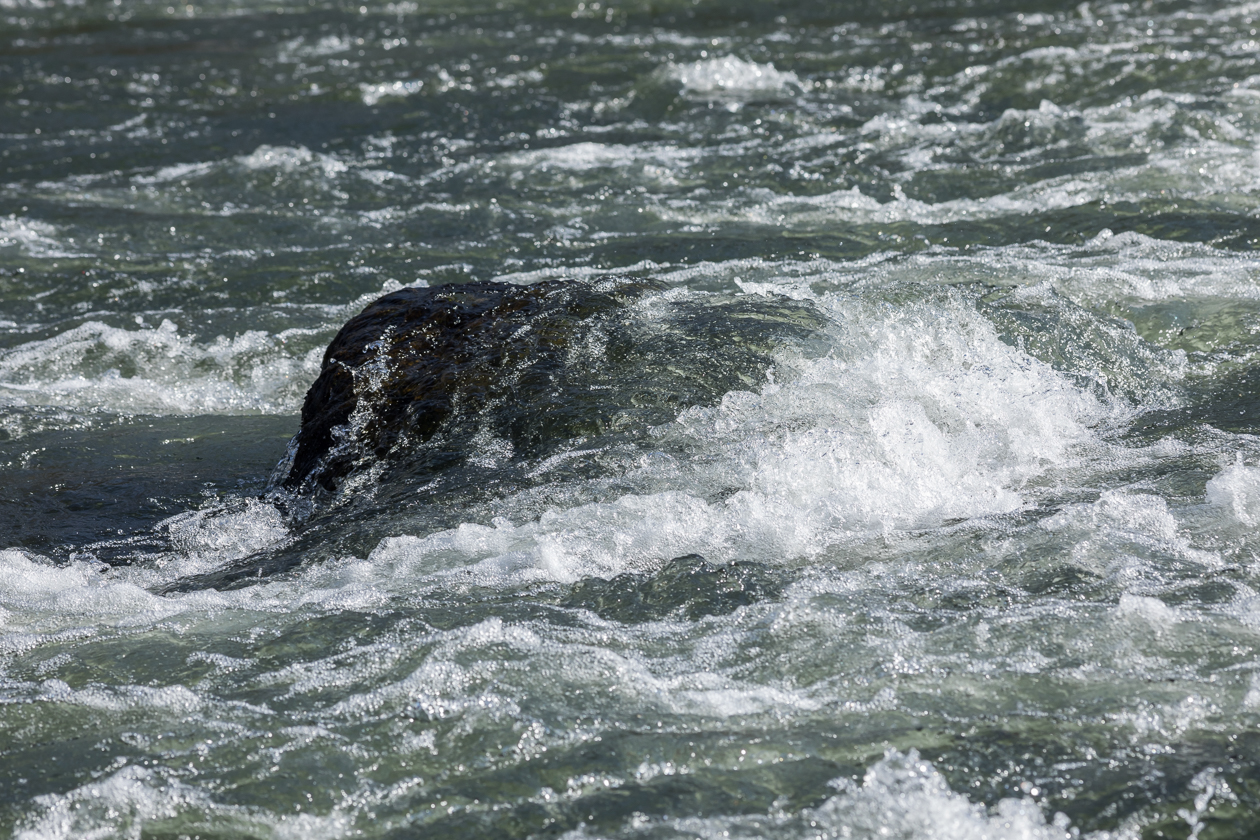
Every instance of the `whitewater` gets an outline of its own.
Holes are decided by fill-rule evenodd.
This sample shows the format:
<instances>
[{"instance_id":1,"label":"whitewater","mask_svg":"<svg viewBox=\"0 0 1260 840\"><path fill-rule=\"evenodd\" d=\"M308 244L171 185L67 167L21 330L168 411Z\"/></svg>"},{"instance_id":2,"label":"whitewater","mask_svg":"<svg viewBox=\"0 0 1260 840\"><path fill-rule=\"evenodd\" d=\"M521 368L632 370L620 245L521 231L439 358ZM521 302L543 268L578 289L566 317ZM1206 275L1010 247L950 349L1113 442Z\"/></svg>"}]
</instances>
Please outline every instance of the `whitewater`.
<instances>
[{"instance_id":1,"label":"whitewater","mask_svg":"<svg viewBox=\"0 0 1260 840\"><path fill-rule=\"evenodd\" d=\"M0 836L19 838L801 838L1209 840L1256 837L1260 809L1260 5L1190 0L1119 3L867 2L408 0L395 2L0 0ZM411 447L461 440L460 459L440 468L371 467L327 493L303 495L281 484L304 398L339 327L380 296L404 288L479 281L599 283L650 281L650 286L569 349L556 379L593 427L531 451L488 422Z\"/></svg>"}]
</instances>

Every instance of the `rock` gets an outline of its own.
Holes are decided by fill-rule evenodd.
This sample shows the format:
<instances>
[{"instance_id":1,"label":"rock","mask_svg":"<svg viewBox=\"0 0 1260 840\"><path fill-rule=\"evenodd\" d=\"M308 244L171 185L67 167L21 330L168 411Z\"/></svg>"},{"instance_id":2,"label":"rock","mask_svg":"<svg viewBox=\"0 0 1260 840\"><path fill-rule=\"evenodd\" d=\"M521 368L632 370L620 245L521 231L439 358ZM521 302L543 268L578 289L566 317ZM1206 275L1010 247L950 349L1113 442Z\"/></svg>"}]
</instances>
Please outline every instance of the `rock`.
<instances>
[{"instance_id":1,"label":"rock","mask_svg":"<svg viewBox=\"0 0 1260 840\"><path fill-rule=\"evenodd\" d=\"M465 433L484 421L518 447L527 446L545 429L562 435L580 431L581 423L566 423L566 405L554 405L550 418L530 417L545 401L548 383L557 383L568 349L608 314L659 285L629 278L606 278L597 282L544 282L528 286L483 282L398 290L375 301L343 327L325 352L320 374L305 398L300 430L291 443L282 485L288 490L323 488L332 492L350 473L402 450L412 451L446 427L463 425ZM460 459L464 453L451 449L426 453L432 469Z\"/></svg>"},{"instance_id":2,"label":"rock","mask_svg":"<svg viewBox=\"0 0 1260 840\"><path fill-rule=\"evenodd\" d=\"M677 294L652 279L605 277L593 280L547 281L528 286L483 282L399 290L376 300L341 329L326 351L320 374L305 398L300 429L277 471L278 483L292 494L336 493L351 477L374 469L373 486L388 485L399 498L430 484L434 474L459 464L521 463L549 455L568 442L613 434L629 441L691 406L711 404L731 390L759 388L777 346L806 340L821 321L810 303L757 295Z\"/></svg>"}]
</instances>

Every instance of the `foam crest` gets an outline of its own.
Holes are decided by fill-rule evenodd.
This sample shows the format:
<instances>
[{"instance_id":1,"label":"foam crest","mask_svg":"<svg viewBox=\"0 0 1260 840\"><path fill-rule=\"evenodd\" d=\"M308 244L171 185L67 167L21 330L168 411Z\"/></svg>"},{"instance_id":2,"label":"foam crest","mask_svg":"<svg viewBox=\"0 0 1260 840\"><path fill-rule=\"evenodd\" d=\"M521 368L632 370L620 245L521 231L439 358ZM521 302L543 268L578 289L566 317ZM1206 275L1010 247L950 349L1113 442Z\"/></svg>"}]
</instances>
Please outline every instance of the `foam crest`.
<instances>
[{"instance_id":1,"label":"foam crest","mask_svg":"<svg viewBox=\"0 0 1260 840\"><path fill-rule=\"evenodd\" d=\"M257 827L244 809L216 805L206 791L162 776L153 771L138 766L126 766L106 777L62 794L50 794L36 797L35 802L42 811L17 830L14 840L62 840L140 835L168 824L183 827L189 821L198 822L212 814L217 829L230 831L233 827L245 834L252 834Z\"/></svg>"},{"instance_id":2,"label":"foam crest","mask_svg":"<svg viewBox=\"0 0 1260 840\"><path fill-rule=\"evenodd\" d=\"M1071 372L1082 381L1092 381L1104 392L1123 397L1148 408L1173 405L1178 401L1176 385L1183 380L1188 366L1185 351L1162 349L1145 341L1130 324L1103 317L1056 292L1052 281L1039 284L1020 286L985 308L986 315L992 319L1009 341L1017 341L1027 352L1059 369Z\"/></svg>"},{"instance_id":3,"label":"foam crest","mask_svg":"<svg viewBox=\"0 0 1260 840\"><path fill-rule=\"evenodd\" d=\"M1065 547L1073 565L1103 578L1108 578L1121 587L1147 588L1164 568L1182 566L1201 571L1219 570L1225 564L1218 553L1196 546L1166 501L1161 496L1125 490L1108 490L1095 503L1070 505L1040 523L1040 527L1054 534L1057 542Z\"/></svg>"},{"instance_id":4,"label":"foam crest","mask_svg":"<svg viewBox=\"0 0 1260 840\"><path fill-rule=\"evenodd\" d=\"M749 189L722 203L681 200L656 208L660 217L669 221L713 224L739 222L797 229L816 229L836 224L837 220L852 224L890 224L896 222L913 222L926 225L942 225L968 219L981 220L1034 213L1077 206L1096 200L1108 189L1108 184L1089 179L1062 177L1020 186L1006 193L978 199L960 198L937 202L929 202L907 197L899 185L894 186L892 199L882 202L862 192L859 186L816 195L792 195L759 188Z\"/></svg>"},{"instance_id":5,"label":"foam crest","mask_svg":"<svg viewBox=\"0 0 1260 840\"><path fill-rule=\"evenodd\" d=\"M328 177L342 173L348 168L346 164L328 155L312 152L305 146L294 147L262 145L253 152L237 159L240 165L246 169L257 170L277 169L290 172L303 167L314 165Z\"/></svg>"},{"instance_id":6,"label":"foam crest","mask_svg":"<svg viewBox=\"0 0 1260 840\"><path fill-rule=\"evenodd\" d=\"M303 145L290 146L263 144L246 154L217 159L167 165L150 172L119 173L76 176L60 181L39 183L37 190L51 200L82 202L104 207L125 207L156 216L173 212L205 216L229 216L248 211L317 217L321 224L339 216L328 207L349 198L352 190L373 191L394 175L365 166L365 162L314 151ZM240 239L219 243L220 248L231 249L240 247Z\"/></svg>"},{"instance_id":7,"label":"foam crest","mask_svg":"<svg viewBox=\"0 0 1260 840\"><path fill-rule=\"evenodd\" d=\"M678 834L710 840L775 836L797 840L982 840L1070 840L1081 836L1064 814L1057 814L1049 821L1033 799L1005 798L989 809L952 790L940 772L913 749L905 753L893 749L867 770L860 785L843 778L831 783L840 791L816 808L774 816L689 818L666 821ZM613 835L581 828L562 835L569 840L584 840L597 837L659 837L657 825L633 821ZM1137 840L1124 831L1087 835L1098 840Z\"/></svg>"},{"instance_id":8,"label":"foam crest","mask_svg":"<svg viewBox=\"0 0 1260 840\"><path fill-rule=\"evenodd\" d=\"M353 41L348 36L326 35L316 40L312 38L298 37L282 43L277 51L277 59L282 62L289 63L294 63L311 58L317 59L352 50Z\"/></svg>"},{"instance_id":9,"label":"foam crest","mask_svg":"<svg viewBox=\"0 0 1260 840\"><path fill-rule=\"evenodd\" d=\"M205 344L182 332L168 319L156 327L128 330L92 320L48 339L30 342L0 353L0 404L91 405L115 411L158 414L277 413L296 412L307 387L318 373L322 349L314 348L302 352L287 342L315 334L308 330L291 330L275 335L254 329L231 338L220 336Z\"/></svg>"},{"instance_id":10,"label":"foam crest","mask_svg":"<svg viewBox=\"0 0 1260 840\"><path fill-rule=\"evenodd\" d=\"M27 218L20 218L13 214L6 217L0 217L0 249L15 249L33 257L72 257L83 255L67 250L57 228L49 223Z\"/></svg>"},{"instance_id":11,"label":"foam crest","mask_svg":"<svg viewBox=\"0 0 1260 840\"><path fill-rule=\"evenodd\" d=\"M153 621L181 611L182 607L152 594L133 583L106 578L98 564L79 561L57 566L19 550L0 550L0 626L5 632L0 638L0 649L23 649L31 643L28 633L61 628L67 619L72 623L81 620Z\"/></svg>"},{"instance_id":12,"label":"foam crest","mask_svg":"<svg viewBox=\"0 0 1260 840\"><path fill-rule=\"evenodd\" d=\"M141 709L173 712L183 714L200 710L204 705L203 699L183 685L171 685L159 687L139 686L128 686L104 688L92 686L77 691L61 680L49 679L37 686L32 698L39 701L77 705L105 711L124 711Z\"/></svg>"},{"instance_id":13,"label":"foam crest","mask_svg":"<svg viewBox=\"0 0 1260 840\"><path fill-rule=\"evenodd\" d=\"M701 150L681 148L666 144L632 145L580 142L563 146L510 153L487 163L485 169L489 178L498 173L505 174L515 189L527 175L529 186L536 189L547 185L570 188L589 183L616 183L645 187L670 193L677 188L692 166L703 158Z\"/></svg>"},{"instance_id":14,"label":"foam crest","mask_svg":"<svg viewBox=\"0 0 1260 840\"><path fill-rule=\"evenodd\" d=\"M54 429L62 430L99 428L110 421L103 422L101 416L85 413L81 414L70 410L44 407L22 408L9 404L0 413L0 438L15 440Z\"/></svg>"},{"instance_id":15,"label":"foam crest","mask_svg":"<svg viewBox=\"0 0 1260 840\"><path fill-rule=\"evenodd\" d=\"M890 308L833 295L821 301L832 318L831 351L822 358L783 358L776 380L756 392L732 392L715 408L691 408L656 432L663 444L692 451L691 468L680 473L672 458L647 455L632 476L648 491L544 513L538 520L517 525L503 519L490 526L471 524L421 537L405 536L384 540L367 559L374 572L398 583L460 571L484 585L497 586L531 580L565 581L654 567L669 558L695 552L714 560L780 561L817 556L835 546L896 530L936 527L950 520L990 516L1020 509L1027 484L1053 470L1069 468L1099 443L1091 427L1124 418L1125 412L1072 385L1067 378L1000 340L990 323L962 300L946 295L935 301Z\"/></svg>"},{"instance_id":16,"label":"foam crest","mask_svg":"<svg viewBox=\"0 0 1260 840\"><path fill-rule=\"evenodd\" d=\"M362 82L359 86L361 97L365 105L374 106L386 99L402 99L420 92L424 85L422 80L397 80L396 81L371 84Z\"/></svg>"},{"instance_id":17,"label":"foam crest","mask_svg":"<svg viewBox=\"0 0 1260 840\"><path fill-rule=\"evenodd\" d=\"M1223 512L1239 526L1247 529L1254 528L1260 521L1260 468L1245 465L1240 461L1228 467L1207 482L1206 489L1206 498L1210 504Z\"/></svg>"},{"instance_id":18,"label":"foam crest","mask_svg":"<svg viewBox=\"0 0 1260 840\"><path fill-rule=\"evenodd\" d=\"M1120 202L1169 202L1192 197L1229 213L1253 211L1255 185L1260 182L1260 162L1249 140L1248 118L1239 103L1188 98L1153 91L1119 103L1080 109L1066 108L1045 99L1036 109L1010 109L988 123L965 120L923 120L924 113L942 114L913 96L896 108L873 117L856 130L848 143L838 145L832 133L793 139L776 153L805 167L805 174L826 178L848 171L845 156L853 144L899 161L901 174L873 188L848 186L830 192L788 192L751 185L730 191L717 203L707 193L694 199L664 201L654 209L660 218L677 223L749 223L791 229L827 230L839 220L851 224L876 225L903 222L937 226L959 222L1038 214L1101 202L1113 206ZM1021 170L1064 155L1087 156L1095 165L1083 168L1051 166L1039 178L1013 179L1005 190L976 196L955 164L959 158L1001 162ZM915 187L921 175L956 183L941 201Z\"/></svg>"},{"instance_id":19,"label":"foam crest","mask_svg":"<svg viewBox=\"0 0 1260 840\"><path fill-rule=\"evenodd\" d=\"M111 837L140 837L152 833L182 836L204 833L246 837L265 836L288 840L331 840L353 833L355 819L338 808L325 815L302 813L272 815L254 808L219 803L203 788L183 783L172 774L131 765L62 794L48 794L33 798L37 810L17 827L13 840L96 840Z\"/></svg>"},{"instance_id":20,"label":"foam crest","mask_svg":"<svg viewBox=\"0 0 1260 840\"><path fill-rule=\"evenodd\" d=\"M1031 799L1002 799L991 812L951 789L943 776L914 750L904 753L890 751L866 772L860 787L842 779L840 793L809 814L825 831L824 837L931 839L936 840L973 840L977 838L996 840L1066 840L1075 836L1066 818L1060 814L1048 825L1040 808Z\"/></svg>"},{"instance_id":21,"label":"foam crest","mask_svg":"<svg viewBox=\"0 0 1260 840\"><path fill-rule=\"evenodd\" d=\"M154 583L169 579L176 574L185 575L206 571L266 548L275 547L290 535L283 516L273 505L251 498L212 505L207 508L180 513L158 524L154 530L165 533L170 542L170 551L161 556L161 575L153 575Z\"/></svg>"},{"instance_id":22,"label":"foam crest","mask_svg":"<svg viewBox=\"0 0 1260 840\"><path fill-rule=\"evenodd\" d=\"M180 164L164 167L149 175L133 177L137 184L156 185L185 181L220 174L224 168L258 172L275 171L282 173L292 173L308 170L317 173L327 179L331 179L347 171L349 167L346 163L330 155L313 152L305 146L276 146L266 144L258 146L252 153L227 159L221 162L201 162Z\"/></svg>"},{"instance_id":23,"label":"foam crest","mask_svg":"<svg viewBox=\"0 0 1260 840\"><path fill-rule=\"evenodd\" d=\"M1232 253L1205 244L1160 240L1134 232L1115 233L1105 228L1082 246L1019 246L1008 249L1005 259L1020 264L1029 277L1052 283L1056 289L1077 301L1088 304L1103 304L1114 301L1158 302L1182 298L1246 300L1260 299L1260 268L1245 254Z\"/></svg>"},{"instance_id":24,"label":"foam crest","mask_svg":"<svg viewBox=\"0 0 1260 840\"><path fill-rule=\"evenodd\" d=\"M981 146L982 154L995 155L1036 150L1041 154L1045 150L1063 147L1072 142L1080 142L1086 135L1085 119L1078 113L1067 112L1049 100L1043 100L1036 110L1008 109L994 122L985 127Z\"/></svg>"},{"instance_id":25,"label":"foam crest","mask_svg":"<svg viewBox=\"0 0 1260 840\"><path fill-rule=\"evenodd\" d=\"M648 147L590 142L582 142L558 147L511 153L503 157L503 162L510 166L577 171L615 167L645 161L652 161L665 164L674 164L699 157L695 153L670 146Z\"/></svg>"},{"instance_id":26,"label":"foam crest","mask_svg":"<svg viewBox=\"0 0 1260 840\"><path fill-rule=\"evenodd\" d=\"M1253 568L1256 549L1256 526L1260 521L1260 468L1246 465L1239 454L1236 461L1223 469L1207 483L1205 490L1206 504L1193 524L1197 524L1209 541L1209 545L1221 552L1222 562L1232 561ZM1245 622L1252 625L1260 624L1260 600L1245 590L1239 600L1239 613Z\"/></svg>"},{"instance_id":27,"label":"foam crest","mask_svg":"<svg viewBox=\"0 0 1260 840\"><path fill-rule=\"evenodd\" d=\"M675 623L654 624L614 639L601 624L560 632L544 623L511 623L494 616L473 625L429 634L413 640L426 655L402 680L395 677L408 652L392 643L363 647L292 667L268 679L288 686L292 694L311 694L370 685L328 708L329 715L349 721L415 707L434 720L484 717L508 722L529 716L521 706L535 707L545 697L561 702L565 696L595 691L602 695L605 715L650 709L655 712L722 719L814 711L821 706L805 689L788 689L727 672L717 655L709 668L646 653L656 641L679 634ZM447 750L458 732L434 749ZM523 672L518 663L529 663Z\"/></svg>"},{"instance_id":28,"label":"foam crest","mask_svg":"<svg viewBox=\"0 0 1260 840\"><path fill-rule=\"evenodd\" d=\"M790 98L803 88L797 75L790 71L779 71L771 64L760 64L732 56L715 57L686 64L669 64L664 71L664 76L681 84L684 95L694 99L733 102L771 101Z\"/></svg>"},{"instance_id":29,"label":"foam crest","mask_svg":"<svg viewBox=\"0 0 1260 840\"><path fill-rule=\"evenodd\" d=\"M1031 477L1069 460L1072 447L1092 440L1089 426L1115 416L1111 408L1078 390L1049 368L1003 343L988 322L964 302L948 297L881 313L879 305L829 297L832 317L843 326L829 358L808 361L792 381L767 391L743 410L707 412L714 432L755 441L758 427L788 429L779 446L758 449L758 468L750 490L775 507L809 510L822 519L855 530L922 527L952 518L982 516L1018 508L1017 490Z\"/></svg>"},{"instance_id":30,"label":"foam crest","mask_svg":"<svg viewBox=\"0 0 1260 840\"><path fill-rule=\"evenodd\" d=\"M1184 618L1177 608L1168 606L1157 598L1126 593L1121 596L1117 609L1118 616L1133 618L1143 622L1157 634L1173 627Z\"/></svg>"}]
</instances>

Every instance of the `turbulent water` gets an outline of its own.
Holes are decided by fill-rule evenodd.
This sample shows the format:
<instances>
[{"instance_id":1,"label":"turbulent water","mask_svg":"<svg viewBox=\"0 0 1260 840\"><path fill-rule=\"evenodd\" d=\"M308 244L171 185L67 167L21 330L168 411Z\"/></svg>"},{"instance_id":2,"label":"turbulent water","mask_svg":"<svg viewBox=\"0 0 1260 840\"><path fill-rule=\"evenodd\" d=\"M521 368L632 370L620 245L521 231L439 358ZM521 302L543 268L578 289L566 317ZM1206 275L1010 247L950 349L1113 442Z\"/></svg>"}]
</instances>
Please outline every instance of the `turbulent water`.
<instances>
[{"instance_id":1,"label":"turbulent water","mask_svg":"<svg viewBox=\"0 0 1260 840\"><path fill-rule=\"evenodd\" d=\"M990 838L1249 838L1260 833L1260 74L1260 4L1166 0L1131 2L629 0L336 2L332 0L0 0L0 835L22 838ZM329 339L373 298L398 288L470 281L594 280L608 274L652 280L651 289L569 351L564 374L570 396L601 419L588 432L533 452L470 420L460 463L438 470L369 470L324 499L294 498L274 477Z\"/></svg>"}]
</instances>

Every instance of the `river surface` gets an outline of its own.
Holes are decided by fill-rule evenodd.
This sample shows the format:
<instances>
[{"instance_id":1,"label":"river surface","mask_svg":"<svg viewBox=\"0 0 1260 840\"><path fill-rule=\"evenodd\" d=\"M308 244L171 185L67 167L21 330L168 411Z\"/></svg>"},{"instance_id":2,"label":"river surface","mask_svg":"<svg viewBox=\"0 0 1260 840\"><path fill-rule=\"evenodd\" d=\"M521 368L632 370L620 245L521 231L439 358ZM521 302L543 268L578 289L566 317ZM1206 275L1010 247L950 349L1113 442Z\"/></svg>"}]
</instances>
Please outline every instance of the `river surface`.
<instances>
[{"instance_id":1,"label":"river surface","mask_svg":"<svg viewBox=\"0 0 1260 840\"><path fill-rule=\"evenodd\" d=\"M0 835L18 838L942 838L1004 840L1257 837L1260 810L1260 4L1215 2L608 0L371 0L0 0ZM373 298L408 285L597 279L609 273L654 281L615 327L573 348L566 375L573 398L596 406L602 426L538 454L481 428L458 464L425 476L372 473L317 501L288 498L273 477L329 339Z\"/></svg>"}]
</instances>

